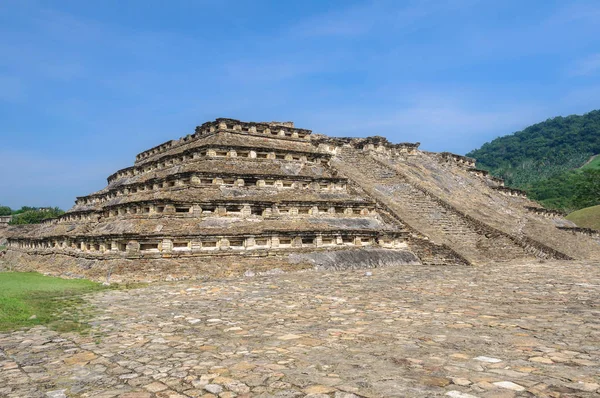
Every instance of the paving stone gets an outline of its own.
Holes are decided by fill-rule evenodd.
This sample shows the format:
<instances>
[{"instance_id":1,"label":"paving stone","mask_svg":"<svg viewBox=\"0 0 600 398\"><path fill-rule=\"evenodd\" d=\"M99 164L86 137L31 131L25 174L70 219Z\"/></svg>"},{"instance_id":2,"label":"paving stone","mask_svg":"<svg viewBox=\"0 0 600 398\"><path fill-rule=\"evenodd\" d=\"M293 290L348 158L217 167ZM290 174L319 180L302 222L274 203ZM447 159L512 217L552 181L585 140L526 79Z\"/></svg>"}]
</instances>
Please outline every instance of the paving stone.
<instances>
[{"instance_id":1,"label":"paving stone","mask_svg":"<svg viewBox=\"0 0 600 398\"><path fill-rule=\"evenodd\" d=\"M204 389L209 392L214 394L218 394L222 392L223 391L223 387L217 384L208 384L204 386Z\"/></svg>"},{"instance_id":2,"label":"paving stone","mask_svg":"<svg viewBox=\"0 0 600 398\"><path fill-rule=\"evenodd\" d=\"M477 398L479 397L469 394L458 391L453 390L446 393L445 395L454 398Z\"/></svg>"},{"instance_id":3,"label":"paving stone","mask_svg":"<svg viewBox=\"0 0 600 398\"><path fill-rule=\"evenodd\" d=\"M587 392L592 392L596 391L600 389L600 385L596 383L577 382L579 383L569 383L565 384L566 387L571 388L575 390Z\"/></svg>"},{"instance_id":4,"label":"paving stone","mask_svg":"<svg viewBox=\"0 0 600 398\"><path fill-rule=\"evenodd\" d=\"M125 393L118 395L118 398L151 398L151 394L150 393L142 392L129 392Z\"/></svg>"},{"instance_id":5,"label":"paving stone","mask_svg":"<svg viewBox=\"0 0 600 398\"><path fill-rule=\"evenodd\" d=\"M488 363L497 363L502 362L502 360L497 358L493 358L484 356L479 356L474 358L475 360Z\"/></svg>"},{"instance_id":6,"label":"paving stone","mask_svg":"<svg viewBox=\"0 0 600 398\"><path fill-rule=\"evenodd\" d=\"M64 359L64 362L66 365L85 364L96 358L95 354L91 352L83 352Z\"/></svg>"},{"instance_id":7,"label":"paving stone","mask_svg":"<svg viewBox=\"0 0 600 398\"><path fill-rule=\"evenodd\" d=\"M67 397L65 393L67 391L65 390L56 390L54 391L49 391L45 394L47 398L65 398Z\"/></svg>"},{"instance_id":8,"label":"paving stone","mask_svg":"<svg viewBox=\"0 0 600 398\"><path fill-rule=\"evenodd\" d=\"M547 364L551 364L555 363L549 358L543 357L533 357L528 359L530 360L528 361L539 363Z\"/></svg>"},{"instance_id":9,"label":"paving stone","mask_svg":"<svg viewBox=\"0 0 600 398\"><path fill-rule=\"evenodd\" d=\"M311 394L325 394L330 393L336 391L336 389L332 387L323 385L313 385L308 387L303 390L306 394L310 395Z\"/></svg>"},{"instance_id":10,"label":"paving stone","mask_svg":"<svg viewBox=\"0 0 600 398\"><path fill-rule=\"evenodd\" d=\"M501 382L497 382L493 383L495 386L515 391L525 391L524 387L515 383L508 381L499 381Z\"/></svg>"},{"instance_id":11,"label":"paving stone","mask_svg":"<svg viewBox=\"0 0 600 398\"><path fill-rule=\"evenodd\" d=\"M461 386L467 386L472 384L473 383L469 380L462 378L452 378L452 383Z\"/></svg>"},{"instance_id":12,"label":"paving stone","mask_svg":"<svg viewBox=\"0 0 600 398\"><path fill-rule=\"evenodd\" d=\"M429 377L425 377L420 380L422 384L429 386L442 387L444 387L450 384L451 382L448 378L440 377L435 377L427 376Z\"/></svg>"},{"instance_id":13,"label":"paving stone","mask_svg":"<svg viewBox=\"0 0 600 398\"><path fill-rule=\"evenodd\" d=\"M154 393L162 391L168 388L167 386L162 383L158 382L154 382L143 387L150 392Z\"/></svg>"},{"instance_id":14,"label":"paving stone","mask_svg":"<svg viewBox=\"0 0 600 398\"><path fill-rule=\"evenodd\" d=\"M43 327L0 333L0 396L45 398L49 389L84 398L155 398L236 396L241 397L297 397L326 395L330 398L415 397L449 396L455 398L533 396L558 398L595 396L599 389L600 346L596 343L600 278L600 269L596 264L551 262L489 264L481 267L408 266L379 269L366 279L363 271L307 272L237 278L201 282L183 281L151 285L137 289L104 291L85 296L86 304L95 307L89 335L61 334ZM188 323L192 319L215 319L219 322ZM468 323L474 327L458 329L447 326ZM551 359L552 364L530 360L535 358Z\"/></svg>"}]
</instances>

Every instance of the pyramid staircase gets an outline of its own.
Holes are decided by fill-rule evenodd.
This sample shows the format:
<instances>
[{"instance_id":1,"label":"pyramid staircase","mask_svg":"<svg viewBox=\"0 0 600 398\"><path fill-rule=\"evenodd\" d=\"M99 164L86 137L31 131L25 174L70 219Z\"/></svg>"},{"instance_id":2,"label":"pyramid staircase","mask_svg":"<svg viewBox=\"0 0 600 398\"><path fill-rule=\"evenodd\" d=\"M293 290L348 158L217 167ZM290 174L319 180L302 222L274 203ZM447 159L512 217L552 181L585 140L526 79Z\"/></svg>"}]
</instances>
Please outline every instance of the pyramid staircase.
<instances>
[{"instance_id":1,"label":"pyramid staircase","mask_svg":"<svg viewBox=\"0 0 600 398\"><path fill-rule=\"evenodd\" d=\"M437 242L449 247L472 264L481 264L490 260L507 261L518 259L527 259L557 257L562 257L550 248L540 249L540 245L533 245L523 237L515 237L488 226L459 211L407 178L398 168L386 164L366 151L346 145L332 163L337 170L359 186L375 200L382 203L406 225Z\"/></svg>"}]
</instances>

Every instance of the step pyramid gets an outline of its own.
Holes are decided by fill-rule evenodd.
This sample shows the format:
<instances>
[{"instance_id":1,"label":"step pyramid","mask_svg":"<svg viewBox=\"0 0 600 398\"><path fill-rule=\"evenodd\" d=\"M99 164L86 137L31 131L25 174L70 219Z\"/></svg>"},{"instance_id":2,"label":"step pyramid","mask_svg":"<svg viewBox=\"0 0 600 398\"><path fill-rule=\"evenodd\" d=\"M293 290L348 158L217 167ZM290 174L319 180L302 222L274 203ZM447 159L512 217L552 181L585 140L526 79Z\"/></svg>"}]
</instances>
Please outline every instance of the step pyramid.
<instances>
[{"instance_id":1,"label":"step pyramid","mask_svg":"<svg viewBox=\"0 0 600 398\"><path fill-rule=\"evenodd\" d=\"M99 191L77 198L74 206L63 215L36 226L17 227L9 240L9 248L35 254L54 254L98 261L120 259L154 259L191 257L254 256L369 248L408 252L407 233L400 224L386 221L376 209L376 204L329 166L332 153L312 144L310 130L295 128L292 123L246 123L230 119L218 119L196 127L194 134L169 141L138 154L134 164L109 176L107 186Z\"/></svg>"},{"instance_id":2,"label":"step pyramid","mask_svg":"<svg viewBox=\"0 0 600 398\"><path fill-rule=\"evenodd\" d=\"M504 187L502 182L475 168L475 160L448 153L439 154L419 151L419 144L392 144L382 137L356 138L332 138L295 127L292 122L259 123L220 118L197 127L193 134L158 145L137 155L132 166L117 171L108 177L106 187L94 193L77 198L73 207L60 217L35 225L10 227L7 233L9 250L13 262L27 268L75 276L84 275L97 278L116 272L126 278L155 275L159 278L173 274L182 276L227 275L226 270L238 272L277 267L284 263L284 269L372 267L401 264L479 264L485 261L545 258L570 259L574 257L561 251L561 244L568 253L584 253L596 244L588 239L584 251L570 233L559 231L524 194ZM485 205L465 210L461 207L471 199L452 202L465 193L459 190L443 198L456 179L464 179L461 185L470 184L473 199ZM490 197L503 206L502 212L487 220L497 209L491 208L481 212ZM540 236L561 243L549 245L537 240ZM519 231L510 230L511 223L518 226ZM438 193L439 182L448 178ZM531 223L531 234L527 230L525 222ZM504 213L518 215L508 219Z\"/></svg>"}]
</instances>

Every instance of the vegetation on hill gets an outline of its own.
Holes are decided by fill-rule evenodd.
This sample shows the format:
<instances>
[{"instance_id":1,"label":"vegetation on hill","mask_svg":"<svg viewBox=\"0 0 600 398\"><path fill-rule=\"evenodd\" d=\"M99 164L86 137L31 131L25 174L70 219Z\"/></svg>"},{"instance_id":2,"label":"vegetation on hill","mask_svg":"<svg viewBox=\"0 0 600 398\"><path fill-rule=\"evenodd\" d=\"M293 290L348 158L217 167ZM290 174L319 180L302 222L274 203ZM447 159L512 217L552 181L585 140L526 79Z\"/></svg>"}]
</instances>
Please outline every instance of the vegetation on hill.
<instances>
[{"instance_id":1,"label":"vegetation on hill","mask_svg":"<svg viewBox=\"0 0 600 398\"><path fill-rule=\"evenodd\" d=\"M600 230L600 205L596 205L598 206L594 206L578 210L570 214L566 218L573 222L578 226L584 228L589 228L593 229Z\"/></svg>"},{"instance_id":2,"label":"vegetation on hill","mask_svg":"<svg viewBox=\"0 0 600 398\"><path fill-rule=\"evenodd\" d=\"M45 219L57 217L64 213L64 211L57 207L40 208L34 207L24 206L17 210L13 210L7 206L0 206L0 216L13 215L12 221L8 224L14 225L31 224L41 223Z\"/></svg>"},{"instance_id":3,"label":"vegetation on hill","mask_svg":"<svg viewBox=\"0 0 600 398\"><path fill-rule=\"evenodd\" d=\"M532 198L537 200L547 207L570 211L600 204L600 156L591 157L600 154L600 109L580 116L557 117L531 126L514 134L498 138L467 154L467 156L477 158L478 167L488 170L494 175L503 178L507 185L526 190Z\"/></svg>"},{"instance_id":4,"label":"vegetation on hill","mask_svg":"<svg viewBox=\"0 0 600 398\"><path fill-rule=\"evenodd\" d=\"M551 208L562 209L568 212L600 204L600 169L578 169L576 170L563 172L525 187L532 198L538 200L545 206Z\"/></svg>"}]
</instances>

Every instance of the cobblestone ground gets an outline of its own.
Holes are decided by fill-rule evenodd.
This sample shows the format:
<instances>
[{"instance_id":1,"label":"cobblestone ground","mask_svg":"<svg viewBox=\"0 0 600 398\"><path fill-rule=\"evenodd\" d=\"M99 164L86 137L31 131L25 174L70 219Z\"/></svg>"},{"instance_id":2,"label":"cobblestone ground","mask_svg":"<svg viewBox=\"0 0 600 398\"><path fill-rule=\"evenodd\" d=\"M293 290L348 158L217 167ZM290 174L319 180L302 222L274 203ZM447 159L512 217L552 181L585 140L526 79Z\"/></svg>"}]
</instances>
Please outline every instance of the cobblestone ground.
<instances>
[{"instance_id":1,"label":"cobblestone ground","mask_svg":"<svg viewBox=\"0 0 600 398\"><path fill-rule=\"evenodd\" d=\"M103 397L140 398L163 397L436 397L587 397L598 396L600 385L600 264L564 263L494 264L482 268L409 266L366 271L294 273L205 282L177 282L124 291L106 291L89 296L89 302L96 307L91 335L59 334L42 327L0 335L0 397Z\"/></svg>"}]
</instances>

